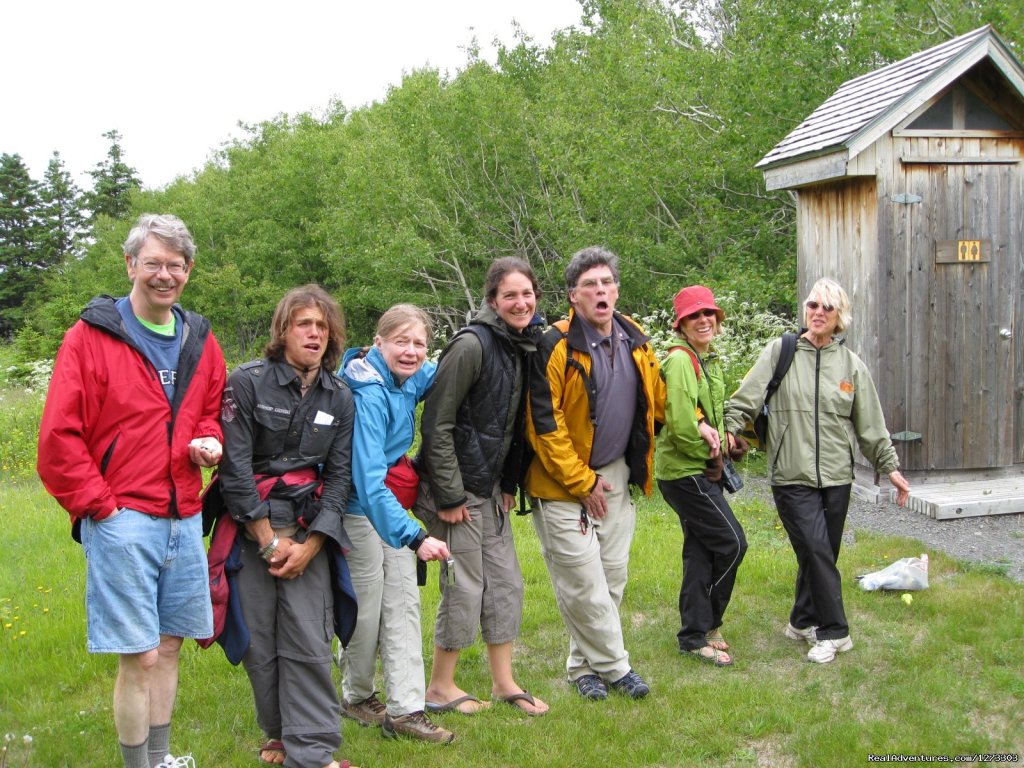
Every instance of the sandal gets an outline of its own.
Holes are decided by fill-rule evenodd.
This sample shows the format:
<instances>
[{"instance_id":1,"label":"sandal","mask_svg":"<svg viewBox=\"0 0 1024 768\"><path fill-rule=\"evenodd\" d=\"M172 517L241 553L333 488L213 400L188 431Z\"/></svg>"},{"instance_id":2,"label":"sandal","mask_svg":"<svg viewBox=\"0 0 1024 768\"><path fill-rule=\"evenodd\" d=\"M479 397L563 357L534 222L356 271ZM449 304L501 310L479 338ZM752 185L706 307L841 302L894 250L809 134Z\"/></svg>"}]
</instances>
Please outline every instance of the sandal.
<instances>
[{"instance_id":1,"label":"sandal","mask_svg":"<svg viewBox=\"0 0 1024 768\"><path fill-rule=\"evenodd\" d=\"M286 759L286 755L283 743L280 739L272 739L267 741L257 749L259 762L270 765L283 765Z\"/></svg>"},{"instance_id":2,"label":"sandal","mask_svg":"<svg viewBox=\"0 0 1024 768\"><path fill-rule=\"evenodd\" d=\"M467 694L445 703L433 702L429 700L425 701L425 711L431 714L440 714L454 712L466 715L470 715L475 714L486 708L490 707L490 702L483 702L471 694Z\"/></svg>"},{"instance_id":3,"label":"sandal","mask_svg":"<svg viewBox=\"0 0 1024 768\"><path fill-rule=\"evenodd\" d=\"M686 653L699 660L705 663L711 664L717 667L724 667L733 665L733 660L728 654L709 645L706 645L699 648L687 650Z\"/></svg>"},{"instance_id":4,"label":"sandal","mask_svg":"<svg viewBox=\"0 0 1024 768\"><path fill-rule=\"evenodd\" d=\"M728 651L730 647L722 635L719 627L706 633L707 644L711 647L719 651Z\"/></svg>"},{"instance_id":5,"label":"sandal","mask_svg":"<svg viewBox=\"0 0 1024 768\"><path fill-rule=\"evenodd\" d=\"M494 700L511 705L520 711L530 716L541 716L547 713L548 707L545 703L541 702L538 704L534 697L527 691L523 691L507 695L497 695L493 696ZM529 710L524 704L534 708Z\"/></svg>"}]
</instances>

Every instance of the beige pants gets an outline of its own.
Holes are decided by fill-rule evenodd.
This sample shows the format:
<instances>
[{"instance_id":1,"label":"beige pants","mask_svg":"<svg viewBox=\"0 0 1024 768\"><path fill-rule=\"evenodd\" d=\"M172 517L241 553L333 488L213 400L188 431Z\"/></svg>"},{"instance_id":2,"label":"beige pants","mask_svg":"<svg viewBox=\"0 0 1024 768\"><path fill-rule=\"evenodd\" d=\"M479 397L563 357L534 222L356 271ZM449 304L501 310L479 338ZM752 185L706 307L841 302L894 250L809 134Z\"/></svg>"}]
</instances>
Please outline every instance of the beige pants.
<instances>
[{"instance_id":1,"label":"beige pants","mask_svg":"<svg viewBox=\"0 0 1024 768\"><path fill-rule=\"evenodd\" d=\"M628 469L622 458L596 471L612 484L613 490L607 493L608 515L599 520L589 518L585 533L581 532L581 506L579 502L535 500L532 518L552 582L559 609L570 636L569 653L566 664L567 675L570 682L586 674L597 674L609 682L617 681L631 670L629 656L624 646L619 607L627 583L629 552L636 522L635 508L629 494Z\"/></svg>"},{"instance_id":2,"label":"beige pants","mask_svg":"<svg viewBox=\"0 0 1024 768\"><path fill-rule=\"evenodd\" d=\"M375 693L374 681L378 652L381 660L387 711L394 718L424 709L425 690L419 595L416 579L416 554L406 546L396 550L383 541L365 516L348 514L345 519L345 527L353 546L346 557L359 606L356 629L346 649L339 649L339 661L343 679L342 688L344 698L353 703L365 700Z\"/></svg>"},{"instance_id":3,"label":"beige pants","mask_svg":"<svg viewBox=\"0 0 1024 768\"><path fill-rule=\"evenodd\" d=\"M523 607L524 585L513 539L512 520L500 510L501 491L497 484L488 499L467 492L470 521L457 524L447 524L438 518L428 483L423 481L414 514L426 524L429 535L446 541L455 565L451 580L444 563L441 568L441 599L437 611L434 641L437 646L450 650L466 648L475 642L478 626L485 644L510 643L519 636Z\"/></svg>"}]
</instances>

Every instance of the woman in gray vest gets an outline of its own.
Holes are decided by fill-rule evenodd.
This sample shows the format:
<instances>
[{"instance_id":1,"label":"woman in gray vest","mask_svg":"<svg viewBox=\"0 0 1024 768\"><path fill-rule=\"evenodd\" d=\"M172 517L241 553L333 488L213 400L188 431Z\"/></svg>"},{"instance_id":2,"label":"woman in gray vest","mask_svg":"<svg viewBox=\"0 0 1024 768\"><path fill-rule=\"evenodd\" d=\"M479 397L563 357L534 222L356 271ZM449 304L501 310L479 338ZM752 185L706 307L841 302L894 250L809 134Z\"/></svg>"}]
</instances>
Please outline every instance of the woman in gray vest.
<instances>
[{"instance_id":1,"label":"woman in gray vest","mask_svg":"<svg viewBox=\"0 0 1024 768\"><path fill-rule=\"evenodd\" d=\"M440 359L432 388L426 396L422 420L422 469L425 476L415 511L433 537L446 541L452 557L441 568L441 600L437 612L433 665L426 691L426 711L472 714L490 705L457 686L455 672L461 650L473 644L479 627L487 647L492 680L491 697L537 716L548 710L547 704L529 694L516 681L512 672L512 643L519 634L523 601L523 582L514 546L510 515L523 465L523 414L526 364L525 356L536 350L533 328L539 289L530 265L521 259L506 257L493 262L486 275L484 304L472 321L451 340Z\"/></svg>"}]
</instances>

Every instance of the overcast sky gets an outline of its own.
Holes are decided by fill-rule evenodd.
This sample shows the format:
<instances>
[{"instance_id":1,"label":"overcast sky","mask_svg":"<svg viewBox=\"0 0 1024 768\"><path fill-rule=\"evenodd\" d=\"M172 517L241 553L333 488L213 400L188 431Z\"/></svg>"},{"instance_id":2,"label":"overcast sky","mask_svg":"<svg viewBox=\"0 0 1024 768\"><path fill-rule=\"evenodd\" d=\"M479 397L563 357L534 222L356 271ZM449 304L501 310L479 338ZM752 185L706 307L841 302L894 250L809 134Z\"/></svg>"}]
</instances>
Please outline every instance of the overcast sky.
<instances>
[{"instance_id":1,"label":"overcast sky","mask_svg":"<svg viewBox=\"0 0 1024 768\"><path fill-rule=\"evenodd\" d=\"M210 155L232 136L241 136L237 122L256 123L284 113L321 112L334 97L351 109L384 98L389 85L399 85L403 74L428 65L453 74L465 64L467 47L475 36L485 59L494 61L493 38L514 42L513 19L539 44L547 45L554 30L578 25L582 10L577 0L290 0L274 2L227 0L181 0L166 4L147 0L11 0L0 11L0 64L4 82L0 98L0 153L20 154L34 178L40 181L54 149L82 188L91 185L85 173L105 158L109 143L101 134L116 128L121 134L125 161L136 169L145 187L158 187L203 166Z\"/></svg>"}]
</instances>

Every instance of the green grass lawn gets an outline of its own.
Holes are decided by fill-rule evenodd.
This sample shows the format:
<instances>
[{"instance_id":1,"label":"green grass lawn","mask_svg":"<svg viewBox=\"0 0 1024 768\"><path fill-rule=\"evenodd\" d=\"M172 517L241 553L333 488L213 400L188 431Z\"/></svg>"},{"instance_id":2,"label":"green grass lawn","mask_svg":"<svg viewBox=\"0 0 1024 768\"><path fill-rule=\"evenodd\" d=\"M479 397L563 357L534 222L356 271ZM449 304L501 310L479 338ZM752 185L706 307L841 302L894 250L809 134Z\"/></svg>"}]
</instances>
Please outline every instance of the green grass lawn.
<instances>
[{"instance_id":1,"label":"green grass lawn","mask_svg":"<svg viewBox=\"0 0 1024 768\"><path fill-rule=\"evenodd\" d=\"M583 702L563 680L567 640L528 518L513 519L527 587L524 626L515 654L518 681L552 705L548 716L530 719L503 705L475 716L445 715L438 719L457 733L456 743L446 747L383 739L380 734L345 720L343 755L364 768L418 764L441 768L498 768L520 766L858 766L868 764L868 754L952 755L978 753L1024 753L1024 652L1021 584L930 552L930 590L917 593L908 607L897 594L861 592L853 577L925 549L918 543L855 531L841 558L847 608L856 648L828 666L805 662L805 648L783 639L796 563L773 510L740 494L732 500L751 542L724 628L737 662L733 668L715 669L676 652L680 533L676 517L659 498L642 501L622 615L632 662L651 684L652 695L638 703L613 694L606 703ZM6 768L106 767L121 765L109 706L116 658L86 654L83 606L84 558L70 537L67 517L33 480L6 480L0 484L3 565L0 576L0 734L7 734ZM171 748L194 753L198 768L257 766L255 748L260 740L245 672L228 664L217 646L205 652L186 640ZM486 656L481 644L464 653L459 680L464 688L484 698L489 692ZM423 589L424 645L429 657L436 600L436 566L431 567L431 584Z\"/></svg>"}]
</instances>

